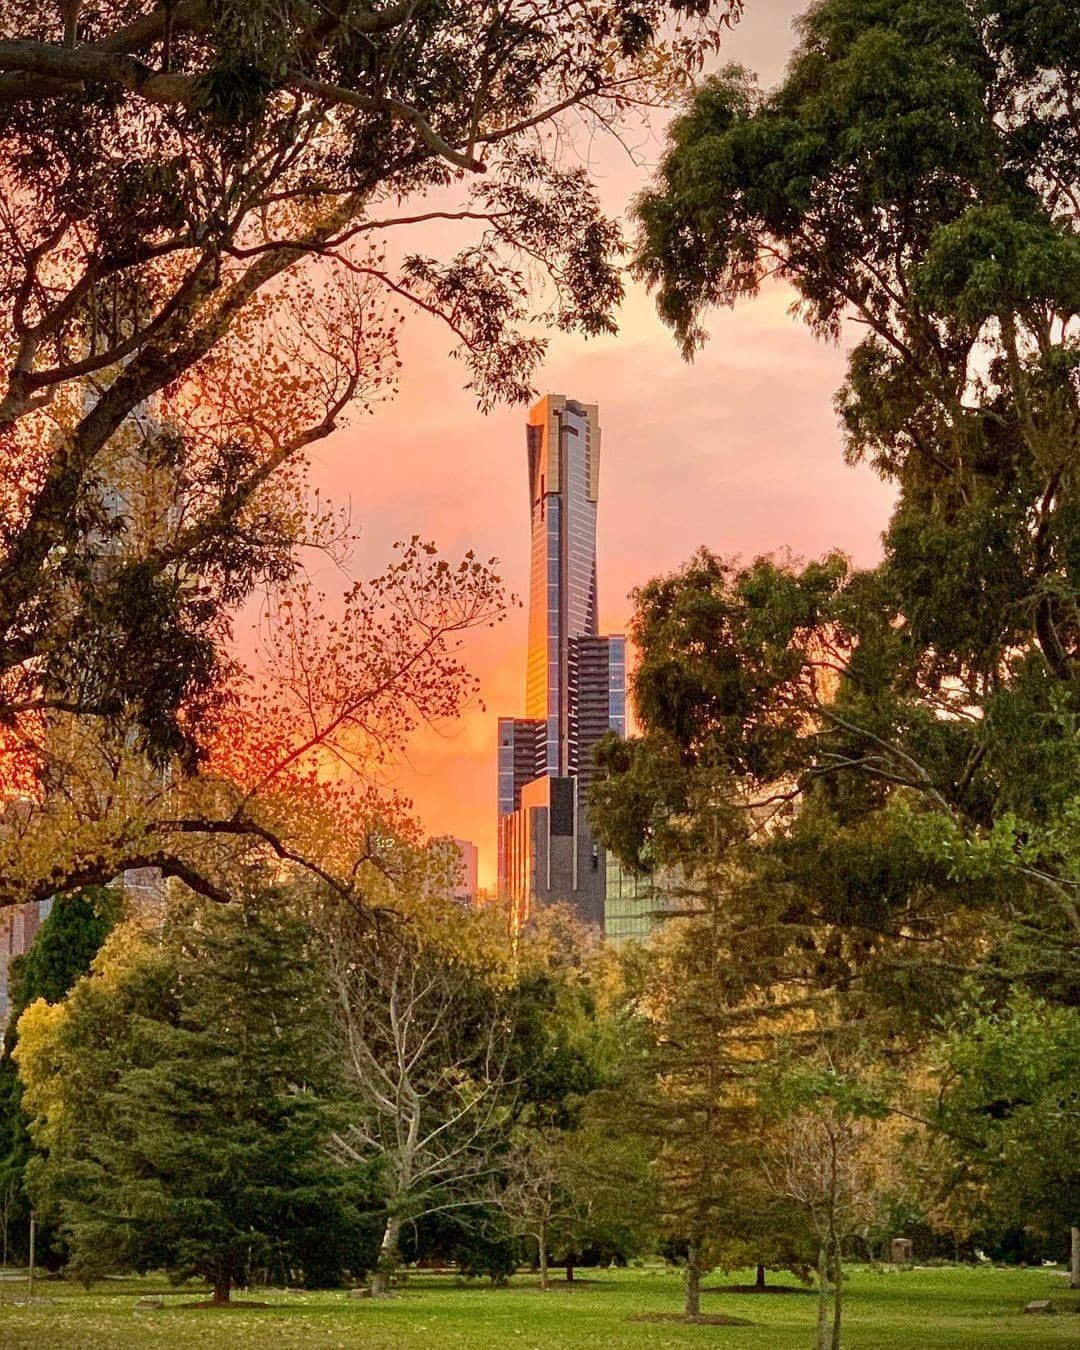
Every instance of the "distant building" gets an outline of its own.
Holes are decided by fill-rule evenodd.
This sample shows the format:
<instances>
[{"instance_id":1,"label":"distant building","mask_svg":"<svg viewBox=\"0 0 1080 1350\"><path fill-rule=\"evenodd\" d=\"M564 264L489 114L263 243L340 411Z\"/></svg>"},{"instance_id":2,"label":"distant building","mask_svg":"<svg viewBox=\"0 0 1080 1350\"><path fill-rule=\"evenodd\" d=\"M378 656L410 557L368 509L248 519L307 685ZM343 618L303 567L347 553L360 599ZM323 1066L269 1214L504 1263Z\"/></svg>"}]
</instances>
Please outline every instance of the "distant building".
<instances>
[{"instance_id":1,"label":"distant building","mask_svg":"<svg viewBox=\"0 0 1080 1350\"><path fill-rule=\"evenodd\" d=\"M470 841L454 837L451 841L460 855L461 863L456 885L453 891L453 898L463 904L475 905L477 899L478 889L478 850L475 844Z\"/></svg>"},{"instance_id":2,"label":"distant building","mask_svg":"<svg viewBox=\"0 0 1080 1350\"><path fill-rule=\"evenodd\" d=\"M49 898L43 901L24 903L0 910L0 1033L6 1026L11 1006L10 995L10 965L13 960L28 953L40 928L51 910L53 901Z\"/></svg>"},{"instance_id":3,"label":"distant building","mask_svg":"<svg viewBox=\"0 0 1080 1350\"><path fill-rule=\"evenodd\" d=\"M535 905L559 901L570 904L586 922L602 927L604 923L606 858L589 829L585 805L595 743L609 729L626 734L626 638L598 634L596 528L599 482L600 432L597 406L549 394L530 410L527 433L531 549L525 717L502 717L498 725L498 887L514 930L527 921Z\"/></svg>"},{"instance_id":4,"label":"distant building","mask_svg":"<svg viewBox=\"0 0 1080 1350\"><path fill-rule=\"evenodd\" d=\"M604 934L610 941L644 940L664 918L677 908L688 906L688 901L682 897L682 889L668 873L660 877L637 876L625 869L613 854L608 853L606 863L604 917Z\"/></svg>"}]
</instances>

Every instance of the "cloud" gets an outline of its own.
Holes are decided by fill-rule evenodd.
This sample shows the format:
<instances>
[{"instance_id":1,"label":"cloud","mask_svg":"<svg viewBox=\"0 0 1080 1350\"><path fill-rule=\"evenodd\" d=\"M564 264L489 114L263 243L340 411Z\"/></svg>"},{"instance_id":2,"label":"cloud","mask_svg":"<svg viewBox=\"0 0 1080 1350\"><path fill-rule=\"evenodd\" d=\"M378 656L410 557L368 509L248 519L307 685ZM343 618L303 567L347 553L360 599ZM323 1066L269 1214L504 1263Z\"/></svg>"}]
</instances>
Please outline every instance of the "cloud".
<instances>
[{"instance_id":1,"label":"cloud","mask_svg":"<svg viewBox=\"0 0 1080 1350\"><path fill-rule=\"evenodd\" d=\"M603 433L599 538L602 623L606 631L621 631L631 614L627 593L653 575L675 568L699 545L746 558L786 547L807 558L838 546L863 564L875 562L892 495L868 470L845 467L831 399L843 376L844 350L819 343L789 312L791 293L773 285L755 299L710 316L711 340L692 366L683 362L642 288L633 288L616 337L591 342L556 334L540 379L542 388L599 403ZM528 582L528 526L523 409L502 409L484 418L461 388L464 368L447 358L448 334L426 318L410 318L405 327L403 381L398 398L318 448L312 480L333 499L350 499L362 539L355 563L360 576L380 572L393 540L420 532L453 556L469 548L500 559L508 587L524 598ZM465 650L480 676L487 713L473 708L456 727L421 732L396 775L431 833L470 838L481 848L481 884L493 884L495 839L495 719L523 709L525 616L518 610L507 624L469 639ZM790 21L801 5L753 5L720 57L745 61L772 82L781 73L791 41ZM605 198L618 210L644 182L648 171L613 157L610 149L597 154Z\"/></svg>"}]
</instances>

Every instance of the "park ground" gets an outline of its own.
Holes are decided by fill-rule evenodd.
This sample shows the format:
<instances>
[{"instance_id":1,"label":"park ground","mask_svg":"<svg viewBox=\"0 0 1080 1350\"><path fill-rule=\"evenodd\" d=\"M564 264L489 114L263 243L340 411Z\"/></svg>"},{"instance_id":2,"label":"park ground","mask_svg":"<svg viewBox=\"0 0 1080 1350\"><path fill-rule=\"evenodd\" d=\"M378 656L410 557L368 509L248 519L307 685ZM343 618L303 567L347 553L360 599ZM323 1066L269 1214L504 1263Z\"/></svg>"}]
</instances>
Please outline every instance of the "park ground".
<instances>
[{"instance_id":1,"label":"park ground","mask_svg":"<svg viewBox=\"0 0 1080 1350\"><path fill-rule=\"evenodd\" d=\"M739 1273L709 1280L702 1312L747 1319L752 1325L693 1325L633 1319L680 1311L681 1279L678 1272L652 1268L587 1272L570 1287L557 1281L546 1295L524 1274L500 1290L448 1277L416 1275L393 1298L380 1302L352 1299L344 1292L248 1291L241 1297L267 1305L210 1309L182 1306L204 1296L195 1285L178 1290L161 1278L110 1280L86 1289L61 1281L38 1281L33 1304L25 1303L25 1290L7 1279L0 1286L0 1345L6 1350L118 1350L128 1346L197 1347L201 1350L288 1350L293 1347L361 1347L365 1350L533 1350L571 1350L665 1350L669 1347L722 1346L727 1350L808 1350L817 1302L812 1293L734 1294L716 1288L749 1277ZM997 1350L1080 1345L1080 1295L1068 1292L1062 1275L1049 1269L921 1268L898 1271L861 1268L850 1271L844 1350ZM1024 1315L1028 1301L1050 1298L1059 1311L1053 1316ZM161 1309L137 1309L139 1298L162 1295Z\"/></svg>"}]
</instances>

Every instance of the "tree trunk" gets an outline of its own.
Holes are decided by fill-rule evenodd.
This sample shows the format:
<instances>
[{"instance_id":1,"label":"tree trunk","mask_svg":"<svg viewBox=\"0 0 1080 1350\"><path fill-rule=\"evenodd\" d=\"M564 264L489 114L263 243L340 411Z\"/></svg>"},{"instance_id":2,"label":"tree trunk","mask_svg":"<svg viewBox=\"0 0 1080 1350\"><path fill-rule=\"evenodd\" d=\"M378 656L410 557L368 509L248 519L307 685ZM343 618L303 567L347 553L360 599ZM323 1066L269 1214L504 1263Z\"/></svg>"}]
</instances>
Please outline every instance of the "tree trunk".
<instances>
[{"instance_id":1,"label":"tree trunk","mask_svg":"<svg viewBox=\"0 0 1080 1350\"><path fill-rule=\"evenodd\" d=\"M541 1289L547 1291L550 1287L548 1263L548 1251L546 1235L546 1229L542 1226L537 1236Z\"/></svg>"},{"instance_id":2,"label":"tree trunk","mask_svg":"<svg viewBox=\"0 0 1080 1350\"><path fill-rule=\"evenodd\" d=\"M685 1295L685 1315L688 1319L700 1317L700 1284L701 1276L699 1250L696 1242L691 1241L688 1247Z\"/></svg>"},{"instance_id":3,"label":"tree trunk","mask_svg":"<svg viewBox=\"0 0 1080 1350\"><path fill-rule=\"evenodd\" d=\"M380 1246L376 1267L372 1275L370 1287L373 1298L382 1297L388 1295L391 1276L396 1268L399 1258L399 1250L398 1245L401 1223L399 1218L392 1215L387 1220Z\"/></svg>"},{"instance_id":4,"label":"tree trunk","mask_svg":"<svg viewBox=\"0 0 1080 1350\"><path fill-rule=\"evenodd\" d=\"M841 1350L842 1285L842 1260L840 1251L838 1247L834 1250L832 1268L833 1288L833 1308L832 1331L830 1350Z\"/></svg>"},{"instance_id":5,"label":"tree trunk","mask_svg":"<svg viewBox=\"0 0 1080 1350\"><path fill-rule=\"evenodd\" d=\"M1080 1289L1080 1225L1072 1225L1071 1230L1070 1275L1069 1287L1073 1289Z\"/></svg>"},{"instance_id":6,"label":"tree trunk","mask_svg":"<svg viewBox=\"0 0 1080 1350\"><path fill-rule=\"evenodd\" d=\"M755 1288L763 1291L766 1287L766 1267L759 1263L756 1268Z\"/></svg>"},{"instance_id":7,"label":"tree trunk","mask_svg":"<svg viewBox=\"0 0 1080 1350\"><path fill-rule=\"evenodd\" d=\"M566 1278L567 1282L573 1282L575 1271L575 1253L571 1252L566 1256Z\"/></svg>"},{"instance_id":8,"label":"tree trunk","mask_svg":"<svg viewBox=\"0 0 1080 1350\"><path fill-rule=\"evenodd\" d=\"M230 1277L216 1278L214 1282L212 1303L216 1306L225 1306L230 1303L231 1281Z\"/></svg>"},{"instance_id":9,"label":"tree trunk","mask_svg":"<svg viewBox=\"0 0 1080 1350\"><path fill-rule=\"evenodd\" d=\"M828 1259L825 1245L820 1245L819 1250L818 1267L819 1289L817 1336L817 1350L829 1350L829 1345L827 1337L828 1323Z\"/></svg>"}]
</instances>

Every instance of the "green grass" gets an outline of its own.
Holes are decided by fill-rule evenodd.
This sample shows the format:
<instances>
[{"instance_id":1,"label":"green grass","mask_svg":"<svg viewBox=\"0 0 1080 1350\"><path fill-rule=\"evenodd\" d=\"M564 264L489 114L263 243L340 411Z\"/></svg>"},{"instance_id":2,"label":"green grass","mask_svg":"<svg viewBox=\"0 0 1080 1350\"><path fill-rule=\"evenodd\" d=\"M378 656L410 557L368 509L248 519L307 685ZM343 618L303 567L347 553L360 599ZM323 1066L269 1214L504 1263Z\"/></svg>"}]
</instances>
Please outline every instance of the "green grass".
<instances>
[{"instance_id":1,"label":"green grass","mask_svg":"<svg viewBox=\"0 0 1080 1350\"><path fill-rule=\"evenodd\" d=\"M375 1303L350 1299L342 1292L251 1292L271 1305L264 1308L186 1309L179 1304L202 1295L191 1289L177 1292L160 1279L108 1281L87 1291L63 1282L39 1281L33 1306L12 1302L25 1292L9 1281L0 1284L0 1345L6 1350L120 1350L128 1346L196 1347L200 1350L362 1346L366 1350L475 1350L488 1347L555 1350L665 1350L669 1347L729 1347L733 1350L809 1350L817 1301L812 1295L704 1295L702 1311L748 1318L754 1326L730 1327L633 1322L632 1315L679 1311L682 1285L678 1273L653 1269L589 1272L571 1290L558 1284L545 1296L523 1275L502 1290L460 1285L451 1278L415 1276L392 1300ZM844 1350L1010 1350L1014 1347L1080 1346L1080 1300L1053 1271L941 1268L893 1272L856 1268L850 1272ZM1061 1313L1052 1317L1024 1316L1025 1303L1051 1297ZM166 1306L160 1310L135 1310L138 1296L164 1293ZM714 1277L709 1284L735 1283L747 1275Z\"/></svg>"}]
</instances>

